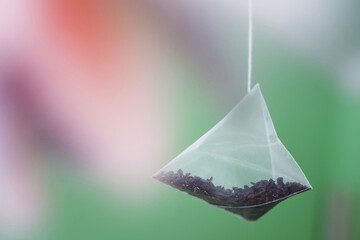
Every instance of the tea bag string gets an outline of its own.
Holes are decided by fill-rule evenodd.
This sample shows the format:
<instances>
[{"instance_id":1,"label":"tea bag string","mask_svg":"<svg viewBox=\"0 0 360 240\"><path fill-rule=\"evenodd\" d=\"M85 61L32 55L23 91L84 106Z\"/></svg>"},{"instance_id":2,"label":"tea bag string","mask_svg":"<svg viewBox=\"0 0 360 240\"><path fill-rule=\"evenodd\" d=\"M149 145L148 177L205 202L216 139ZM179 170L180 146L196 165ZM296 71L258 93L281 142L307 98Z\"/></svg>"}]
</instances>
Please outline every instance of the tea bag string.
<instances>
[{"instance_id":1,"label":"tea bag string","mask_svg":"<svg viewBox=\"0 0 360 240\"><path fill-rule=\"evenodd\" d=\"M249 93L251 89L252 71L252 61L253 35L253 15L252 0L248 0L248 85L247 83L248 93Z\"/></svg>"}]
</instances>

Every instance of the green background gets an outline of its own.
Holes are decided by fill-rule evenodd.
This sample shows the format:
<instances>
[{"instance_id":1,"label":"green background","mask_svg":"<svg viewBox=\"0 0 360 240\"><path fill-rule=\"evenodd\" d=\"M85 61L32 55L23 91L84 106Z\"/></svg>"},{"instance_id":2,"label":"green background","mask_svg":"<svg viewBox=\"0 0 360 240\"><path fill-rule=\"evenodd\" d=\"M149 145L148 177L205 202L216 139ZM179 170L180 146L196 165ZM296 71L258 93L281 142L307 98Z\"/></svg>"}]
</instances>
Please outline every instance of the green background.
<instances>
[{"instance_id":1,"label":"green background","mask_svg":"<svg viewBox=\"0 0 360 240\"><path fill-rule=\"evenodd\" d=\"M295 158L313 186L312 190L284 201L255 223L249 223L232 215L153 180L149 177L151 183L145 192L154 192L156 196L141 195L141 199L134 200L130 197L120 194L116 197L111 193L77 177L64 169L60 170L55 168L51 184L51 193L54 197L55 216L48 224L46 233L36 239L66 240L133 239L170 239L177 240L206 239L210 240L229 239L341 239L344 235L349 239L360 239L360 229L355 227L360 224L359 200L360 193L358 172L360 168L359 138L360 134L360 100L341 88L331 70L320 65L314 60L305 58L271 41L263 41L257 35L256 48L254 55L254 82L259 82L274 122L279 137ZM181 138L167 159L162 159L163 165L179 153L209 129L226 114L231 107L220 102L220 94L216 95L206 87L206 82L199 82L196 75L183 70L183 67L175 66L169 70L176 72L167 84L170 90L169 99L173 105L172 115L177 119Z\"/></svg>"}]
</instances>

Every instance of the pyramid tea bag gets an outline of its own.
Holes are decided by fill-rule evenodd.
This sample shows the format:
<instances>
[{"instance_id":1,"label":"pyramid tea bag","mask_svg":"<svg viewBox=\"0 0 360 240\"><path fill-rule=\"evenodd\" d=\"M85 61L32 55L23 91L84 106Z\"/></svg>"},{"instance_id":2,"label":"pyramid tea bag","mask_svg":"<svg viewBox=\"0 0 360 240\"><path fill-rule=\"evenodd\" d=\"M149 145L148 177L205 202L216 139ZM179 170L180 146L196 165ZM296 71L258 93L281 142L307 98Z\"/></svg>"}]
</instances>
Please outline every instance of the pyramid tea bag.
<instances>
[{"instance_id":1,"label":"pyramid tea bag","mask_svg":"<svg viewBox=\"0 0 360 240\"><path fill-rule=\"evenodd\" d=\"M233 213L250 221L255 221L280 202L289 197L311 189L311 185L294 159L286 149L277 136L269 113L258 83L220 122L182 153L155 174L154 178L177 189L204 200L212 205Z\"/></svg>"}]
</instances>

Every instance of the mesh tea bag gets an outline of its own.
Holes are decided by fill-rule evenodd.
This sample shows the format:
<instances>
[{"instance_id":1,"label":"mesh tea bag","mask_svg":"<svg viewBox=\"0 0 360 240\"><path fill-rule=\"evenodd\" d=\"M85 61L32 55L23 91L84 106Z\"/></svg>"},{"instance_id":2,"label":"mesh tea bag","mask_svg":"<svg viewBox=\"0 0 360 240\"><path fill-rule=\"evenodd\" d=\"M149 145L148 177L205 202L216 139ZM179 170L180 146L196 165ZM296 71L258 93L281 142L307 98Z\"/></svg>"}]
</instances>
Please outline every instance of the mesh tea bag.
<instances>
[{"instance_id":1,"label":"mesh tea bag","mask_svg":"<svg viewBox=\"0 0 360 240\"><path fill-rule=\"evenodd\" d=\"M228 115L187 149L155 174L154 178L175 188L206 201L215 206L240 216L250 221L255 221L280 202L289 197L311 189L311 185L294 159L286 149L277 136L269 113L258 83L234 108Z\"/></svg>"}]
</instances>

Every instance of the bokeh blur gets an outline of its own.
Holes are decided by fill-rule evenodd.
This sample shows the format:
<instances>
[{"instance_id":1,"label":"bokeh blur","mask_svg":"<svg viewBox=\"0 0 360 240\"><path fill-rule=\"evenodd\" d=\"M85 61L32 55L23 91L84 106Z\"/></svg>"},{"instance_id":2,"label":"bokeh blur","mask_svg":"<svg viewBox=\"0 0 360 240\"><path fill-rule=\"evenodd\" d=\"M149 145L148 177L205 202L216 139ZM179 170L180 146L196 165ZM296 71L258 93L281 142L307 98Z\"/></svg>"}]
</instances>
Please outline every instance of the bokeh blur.
<instances>
[{"instance_id":1,"label":"bokeh blur","mask_svg":"<svg viewBox=\"0 0 360 240\"><path fill-rule=\"evenodd\" d=\"M297 161L313 186L312 190L281 203L257 222L250 223L151 179L153 174L211 128L247 93L247 0L51 0L0 0L0 239L49 240L78 239L209 239L360 239L360 139L360 2L356 0L254 0L254 27L253 82L260 84L279 137Z\"/></svg>"}]
</instances>

